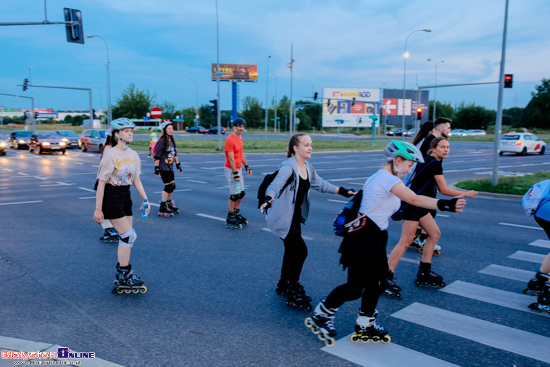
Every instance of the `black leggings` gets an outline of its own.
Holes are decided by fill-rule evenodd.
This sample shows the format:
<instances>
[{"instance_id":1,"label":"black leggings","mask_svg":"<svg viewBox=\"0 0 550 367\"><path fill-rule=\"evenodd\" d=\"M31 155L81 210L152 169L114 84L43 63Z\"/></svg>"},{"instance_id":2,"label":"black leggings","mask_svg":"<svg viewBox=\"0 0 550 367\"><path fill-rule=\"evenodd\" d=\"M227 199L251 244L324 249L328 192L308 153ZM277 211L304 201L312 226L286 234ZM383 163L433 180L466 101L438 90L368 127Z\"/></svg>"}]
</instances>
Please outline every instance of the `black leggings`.
<instances>
[{"instance_id":1,"label":"black leggings","mask_svg":"<svg viewBox=\"0 0 550 367\"><path fill-rule=\"evenodd\" d=\"M387 231L382 231L372 221L368 220L366 225L362 228L354 232L350 233L346 239L349 245L348 250L353 253L353 261L343 265L348 266L348 278L347 283L340 285L333 290L326 299L324 303L326 307L333 308L337 308L344 304L345 302L355 300L362 297L361 304L361 311L367 314L374 314L379 297L384 291L386 287L386 280L389 270L387 262L386 248L387 240Z\"/></svg>"},{"instance_id":2,"label":"black leggings","mask_svg":"<svg viewBox=\"0 0 550 367\"><path fill-rule=\"evenodd\" d=\"M301 236L301 228L300 224L293 221L289 232L286 238L283 239L285 249L283 259L281 273L281 279L290 281L291 283L299 281L301 272L308 253L307 245Z\"/></svg>"},{"instance_id":3,"label":"black leggings","mask_svg":"<svg viewBox=\"0 0 550 367\"><path fill-rule=\"evenodd\" d=\"M535 216L535 219L536 221L546 233L550 240L550 222L543 219L539 218Z\"/></svg>"}]
</instances>

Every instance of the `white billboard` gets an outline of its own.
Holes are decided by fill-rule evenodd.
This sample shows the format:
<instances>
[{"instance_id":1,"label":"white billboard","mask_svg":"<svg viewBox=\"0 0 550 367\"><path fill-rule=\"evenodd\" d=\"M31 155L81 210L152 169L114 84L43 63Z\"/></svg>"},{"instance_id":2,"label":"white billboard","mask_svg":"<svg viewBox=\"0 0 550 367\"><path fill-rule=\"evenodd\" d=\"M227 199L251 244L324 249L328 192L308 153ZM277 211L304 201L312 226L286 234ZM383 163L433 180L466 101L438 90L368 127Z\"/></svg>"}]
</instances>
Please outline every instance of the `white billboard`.
<instances>
[{"instance_id":1,"label":"white billboard","mask_svg":"<svg viewBox=\"0 0 550 367\"><path fill-rule=\"evenodd\" d=\"M380 89L364 88L323 88L323 104L322 127L371 127L373 121L379 121L380 99Z\"/></svg>"}]
</instances>

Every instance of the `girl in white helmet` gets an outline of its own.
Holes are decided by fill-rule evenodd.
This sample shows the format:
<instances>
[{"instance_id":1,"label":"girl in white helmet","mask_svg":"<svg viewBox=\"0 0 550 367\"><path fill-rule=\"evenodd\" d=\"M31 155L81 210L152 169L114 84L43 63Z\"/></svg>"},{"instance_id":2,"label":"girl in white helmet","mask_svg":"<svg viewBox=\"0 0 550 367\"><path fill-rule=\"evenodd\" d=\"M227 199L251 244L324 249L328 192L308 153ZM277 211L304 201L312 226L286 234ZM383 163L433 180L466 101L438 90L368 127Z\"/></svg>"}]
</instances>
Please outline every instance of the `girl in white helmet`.
<instances>
[{"instance_id":1,"label":"girl in white helmet","mask_svg":"<svg viewBox=\"0 0 550 367\"><path fill-rule=\"evenodd\" d=\"M160 126L163 133L157 143L153 156L155 160L155 176L161 177L164 184L164 189L162 192L162 197L158 215L162 217L172 217L174 214L179 212L179 210L172 199L173 193L176 187L175 181L173 164L175 163L180 176L182 173L181 166L178 159L177 154L175 141L173 137L173 126L171 121L165 121Z\"/></svg>"}]
</instances>

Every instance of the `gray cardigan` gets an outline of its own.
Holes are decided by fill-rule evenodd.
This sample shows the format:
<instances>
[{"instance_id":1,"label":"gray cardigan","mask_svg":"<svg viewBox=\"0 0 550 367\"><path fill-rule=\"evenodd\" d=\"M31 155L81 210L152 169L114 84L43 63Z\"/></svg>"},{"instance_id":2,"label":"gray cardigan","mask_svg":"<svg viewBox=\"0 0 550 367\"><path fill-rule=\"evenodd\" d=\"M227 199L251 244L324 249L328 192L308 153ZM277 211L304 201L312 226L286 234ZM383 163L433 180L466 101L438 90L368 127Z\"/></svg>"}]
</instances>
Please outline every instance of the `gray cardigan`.
<instances>
[{"instance_id":1,"label":"gray cardigan","mask_svg":"<svg viewBox=\"0 0 550 367\"><path fill-rule=\"evenodd\" d=\"M267 225L271 232L282 239L286 238L289 232L295 207L296 194L298 190L299 182L298 169L296 160L293 156L283 161L279 166L278 174L266 190L266 196L269 195L274 198L272 206L267 212L266 219ZM317 175L312 165L307 160L305 163L311 188L312 188L324 193L336 193L337 186L331 184ZM301 223L305 223L308 216L310 203L309 194L309 190L301 207L302 214ZM279 196L281 190L292 174L294 179Z\"/></svg>"}]
</instances>

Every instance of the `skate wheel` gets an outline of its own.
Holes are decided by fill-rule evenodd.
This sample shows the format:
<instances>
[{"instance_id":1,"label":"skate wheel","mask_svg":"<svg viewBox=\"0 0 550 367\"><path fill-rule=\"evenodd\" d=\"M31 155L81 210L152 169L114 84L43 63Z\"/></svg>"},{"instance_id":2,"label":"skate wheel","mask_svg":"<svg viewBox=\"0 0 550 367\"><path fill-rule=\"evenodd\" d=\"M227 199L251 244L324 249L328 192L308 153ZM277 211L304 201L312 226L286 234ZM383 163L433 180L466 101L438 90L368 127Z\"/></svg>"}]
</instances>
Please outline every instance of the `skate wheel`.
<instances>
[{"instance_id":1,"label":"skate wheel","mask_svg":"<svg viewBox=\"0 0 550 367\"><path fill-rule=\"evenodd\" d=\"M132 291L131 289L132 293L136 294L140 293L140 290L136 288L132 289Z\"/></svg>"},{"instance_id":2,"label":"skate wheel","mask_svg":"<svg viewBox=\"0 0 550 367\"><path fill-rule=\"evenodd\" d=\"M124 289L124 293L129 294L132 292L131 289Z\"/></svg>"},{"instance_id":3,"label":"skate wheel","mask_svg":"<svg viewBox=\"0 0 550 367\"><path fill-rule=\"evenodd\" d=\"M353 343L357 343L359 339L357 335L356 334L352 334L351 336L350 334L350 339Z\"/></svg>"},{"instance_id":4,"label":"skate wheel","mask_svg":"<svg viewBox=\"0 0 550 367\"><path fill-rule=\"evenodd\" d=\"M423 248L418 248L418 251L421 253L423 253Z\"/></svg>"},{"instance_id":5,"label":"skate wheel","mask_svg":"<svg viewBox=\"0 0 550 367\"><path fill-rule=\"evenodd\" d=\"M309 303L305 308L306 311L310 312L314 309L313 308Z\"/></svg>"},{"instance_id":6,"label":"skate wheel","mask_svg":"<svg viewBox=\"0 0 550 367\"><path fill-rule=\"evenodd\" d=\"M313 324L313 320L309 317L304 320L304 322L305 326L309 328L310 328L314 327L312 326Z\"/></svg>"},{"instance_id":7,"label":"skate wheel","mask_svg":"<svg viewBox=\"0 0 550 367\"><path fill-rule=\"evenodd\" d=\"M419 286L421 283L420 281L416 280L414 282L415 285Z\"/></svg>"},{"instance_id":8,"label":"skate wheel","mask_svg":"<svg viewBox=\"0 0 550 367\"><path fill-rule=\"evenodd\" d=\"M146 286L142 286L139 291L142 293L146 293L148 289L147 288Z\"/></svg>"},{"instance_id":9,"label":"skate wheel","mask_svg":"<svg viewBox=\"0 0 550 367\"><path fill-rule=\"evenodd\" d=\"M382 343L384 344L388 344L391 340L391 337L388 335L387 335L382 339Z\"/></svg>"},{"instance_id":10,"label":"skate wheel","mask_svg":"<svg viewBox=\"0 0 550 367\"><path fill-rule=\"evenodd\" d=\"M397 300L401 300L402 298L402 294L400 293L396 293L395 295L395 299Z\"/></svg>"},{"instance_id":11,"label":"skate wheel","mask_svg":"<svg viewBox=\"0 0 550 367\"><path fill-rule=\"evenodd\" d=\"M124 290L122 289L116 289L116 293L119 294L123 294L124 292Z\"/></svg>"},{"instance_id":12,"label":"skate wheel","mask_svg":"<svg viewBox=\"0 0 550 367\"><path fill-rule=\"evenodd\" d=\"M333 347L335 343L335 339L331 337L330 337L326 339L325 338L325 343L327 347Z\"/></svg>"},{"instance_id":13,"label":"skate wheel","mask_svg":"<svg viewBox=\"0 0 550 367\"><path fill-rule=\"evenodd\" d=\"M440 251L439 250L435 250L434 253L435 256L440 256Z\"/></svg>"},{"instance_id":14,"label":"skate wheel","mask_svg":"<svg viewBox=\"0 0 550 367\"><path fill-rule=\"evenodd\" d=\"M362 336L361 339L362 343L368 343L371 339L366 336Z\"/></svg>"}]
</instances>

